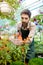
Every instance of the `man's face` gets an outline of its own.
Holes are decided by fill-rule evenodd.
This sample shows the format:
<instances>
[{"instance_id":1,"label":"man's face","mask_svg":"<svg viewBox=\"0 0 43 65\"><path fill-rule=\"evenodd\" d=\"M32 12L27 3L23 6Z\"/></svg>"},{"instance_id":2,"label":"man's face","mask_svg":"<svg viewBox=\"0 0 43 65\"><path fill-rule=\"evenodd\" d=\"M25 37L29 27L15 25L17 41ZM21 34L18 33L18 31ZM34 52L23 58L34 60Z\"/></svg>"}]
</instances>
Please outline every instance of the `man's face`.
<instances>
[{"instance_id":1,"label":"man's face","mask_svg":"<svg viewBox=\"0 0 43 65\"><path fill-rule=\"evenodd\" d=\"M25 27L27 27L29 20L29 16L26 14L22 14L21 17L22 25Z\"/></svg>"}]
</instances>

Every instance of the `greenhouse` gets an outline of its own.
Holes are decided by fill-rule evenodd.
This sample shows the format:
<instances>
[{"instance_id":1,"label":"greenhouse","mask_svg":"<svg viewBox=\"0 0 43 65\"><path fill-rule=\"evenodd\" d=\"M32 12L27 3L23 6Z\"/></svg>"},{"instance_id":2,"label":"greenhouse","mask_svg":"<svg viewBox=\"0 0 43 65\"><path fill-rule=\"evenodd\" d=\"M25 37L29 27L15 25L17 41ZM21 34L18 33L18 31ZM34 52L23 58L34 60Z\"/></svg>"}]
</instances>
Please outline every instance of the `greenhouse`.
<instances>
[{"instance_id":1,"label":"greenhouse","mask_svg":"<svg viewBox=\"0 0 43 65\"><path fill-rule=\"evenodd\" d=\"M0 0L0 65L43 65L43 0Z\"/></svg>"}]
</instances>

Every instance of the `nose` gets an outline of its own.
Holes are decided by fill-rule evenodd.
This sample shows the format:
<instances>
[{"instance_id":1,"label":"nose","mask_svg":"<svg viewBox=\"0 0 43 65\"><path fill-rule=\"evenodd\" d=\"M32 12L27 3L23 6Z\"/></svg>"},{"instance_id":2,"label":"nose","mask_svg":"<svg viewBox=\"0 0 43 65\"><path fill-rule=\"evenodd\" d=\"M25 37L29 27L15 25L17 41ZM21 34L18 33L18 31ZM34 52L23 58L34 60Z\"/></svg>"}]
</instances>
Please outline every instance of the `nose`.
<instances>
[{"instance_id":1,"label":"nose","mask_svg":"<svg viewBox=\"0 0 43 65\"><path fill-rule=\"evenodd\" d=\"M24 17L23 22L25 22L26 21Z\"/></svg>"}]
</instances>

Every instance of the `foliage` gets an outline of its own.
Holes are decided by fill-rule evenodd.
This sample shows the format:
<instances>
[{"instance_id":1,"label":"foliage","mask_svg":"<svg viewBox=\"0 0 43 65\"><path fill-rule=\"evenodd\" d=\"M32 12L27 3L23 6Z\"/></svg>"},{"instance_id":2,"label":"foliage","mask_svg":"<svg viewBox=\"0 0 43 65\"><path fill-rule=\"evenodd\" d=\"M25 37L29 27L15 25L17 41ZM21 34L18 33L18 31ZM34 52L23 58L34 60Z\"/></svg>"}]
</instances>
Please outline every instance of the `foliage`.
<instances>
[{"instance_id":1,"label":"foliage","mask_svg":"<svg viewBox=\"0 0 43 65\"><path fill-rule=\"evenodd\" d=\"M7 14L3 13L0 12L0 18L2 19L7 18L8 19L12 19L12 17L14 13L14 12L9 13L11 14L5 13Z\"/></svg>"},{"instance_id":2,"label":"foliage","mask_svg":"<svg viewBox=\"0 0 43 65\"><path fill-rule=\"evenodd\" d=\"M15 45L7 39L3 39L2 41L0 37L0 63L2 65L7 65L7 63L9 63L20 60L21 61L22 61L23 56L25 60L25 56L28 48L28 45L17 46ZM18 64L20 63L18 62L17 62ZM22 65L22 63L20 64ZM17 65L17 64L16 63L16 65Z\"/></svg>"},{"instance_id":3,"label":"foliage","mask_svg":"<svg viewBox=\"0 0 43 65\"><path fill-rule=\"evenodd\" d=\"M43 59L39 58L35 58L29 61L29 65L43 65Z\"/></svg>"},{"instance_id":4,"label":"foliage","mask_svg":"<svg viewBox=\"0 0 43 65\"><path fill-rule=\"evenodd\" d=\"M10 4L10 6L11 6L16 9L19 7L19 3L18 0L4 0Z\"/></svg>"},{"instance_id":5,"label":"foliage","mask_svg":"<svg viewBox=\"0 0 43 65\"><path fill-rule=\"evenodd\" d=\"M19 3L18 0L3 0L7 2L8 2L8 4L12 7L16 9L19 7ZM0 2L4 1L2 0L0 0Z\"/></svg>"},{"instance_id":6,"label":"foliage","mask_svg":"<svg viewBox=\"0 0 43 65\"><path fill-rule=\"evenodd\" d=\"M12 9L11 13L10 14L6 13L1 13L1 10L0 13L0 18L4 18L13 19L14 15L15 12L13 11L16 10L19 6L19 2L16 0L6 0L4 1L8 3L8 4ZM3 1L1 0L0 0L1 3Z\"/></svg>"},{"instance_id":7,"label":"foliage","mask_svg":"<svg viewBox=\"0 0 43 65\"><path fill-rule=\"evenodd\" d=\"M41 22L41 18L43 21L43 14L39 14L41 15L34 16L32 19L31 17L31 21L34 21L34 17L35 18L37 19L39 24L42 25L43 25L43 22Z\"/></svg>"},{"instance_id":8,"label":"foliage","mask_svg":"<svg viewBox=\"0 0 43 65\"><path fill-rule=\"evenodd\" d=\"M25 65L23 62L19 61L14 61L16 62L12 62L11 65Z\"/></svg>"},{"instance_id":9,"label":"foliage","mask_svg":"<svg viewBox=\"0 0 43 65\"><path fill-rule=\"evenodd\" d=\"M37 31L34 37L34 39L35 51L37 53L43 53L43 32L39 32ZM42 29L41 31L43 31Z\"/></svg>"},{"instance_id":10,"label":"foliage","mask_svg":"<svg viewBox=\"0 0 43 65\"><path fill-rule=\"evenodd\" d=\"M16 24L16 21L15 20L11 20L10 24L8 24L12 26Z\"/></svg>"},{"instance_id":11,"label":"foliage","mask_svg":"<svg viewBox=\"0 0 43 65\"><path fill-rule=\"evenodd\" d=\"M43 22L39 22L40 25L43 25Z\"/></svg>"},{"instance_id":12,"label":"foliage","mask_svg":"<svg viewBox=\"0 0 43 65\"><path fill-rule=\"evenodd\" d=\"M36 40L35 45L35 52L38 53L43 53L43 41L41 42L37 42Z\"/></svg>"}]
</instances>

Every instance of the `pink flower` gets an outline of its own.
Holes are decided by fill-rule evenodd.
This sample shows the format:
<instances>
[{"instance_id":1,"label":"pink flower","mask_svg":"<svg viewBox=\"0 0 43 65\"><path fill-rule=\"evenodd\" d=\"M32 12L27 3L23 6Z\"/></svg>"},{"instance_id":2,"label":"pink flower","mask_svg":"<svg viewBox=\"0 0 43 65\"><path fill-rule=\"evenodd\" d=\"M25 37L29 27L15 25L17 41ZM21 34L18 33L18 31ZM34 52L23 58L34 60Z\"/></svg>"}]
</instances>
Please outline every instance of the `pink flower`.
<instances>
[{"instance_id":1,"label":"pink flower","mask_svg":"<svg viewBox=\"0 0 43 65\"><path fill-rule=\"evenodd\" d=\"M0 26L1 29L3 27L1 26Z\"/></svg>"}]
</instances>

